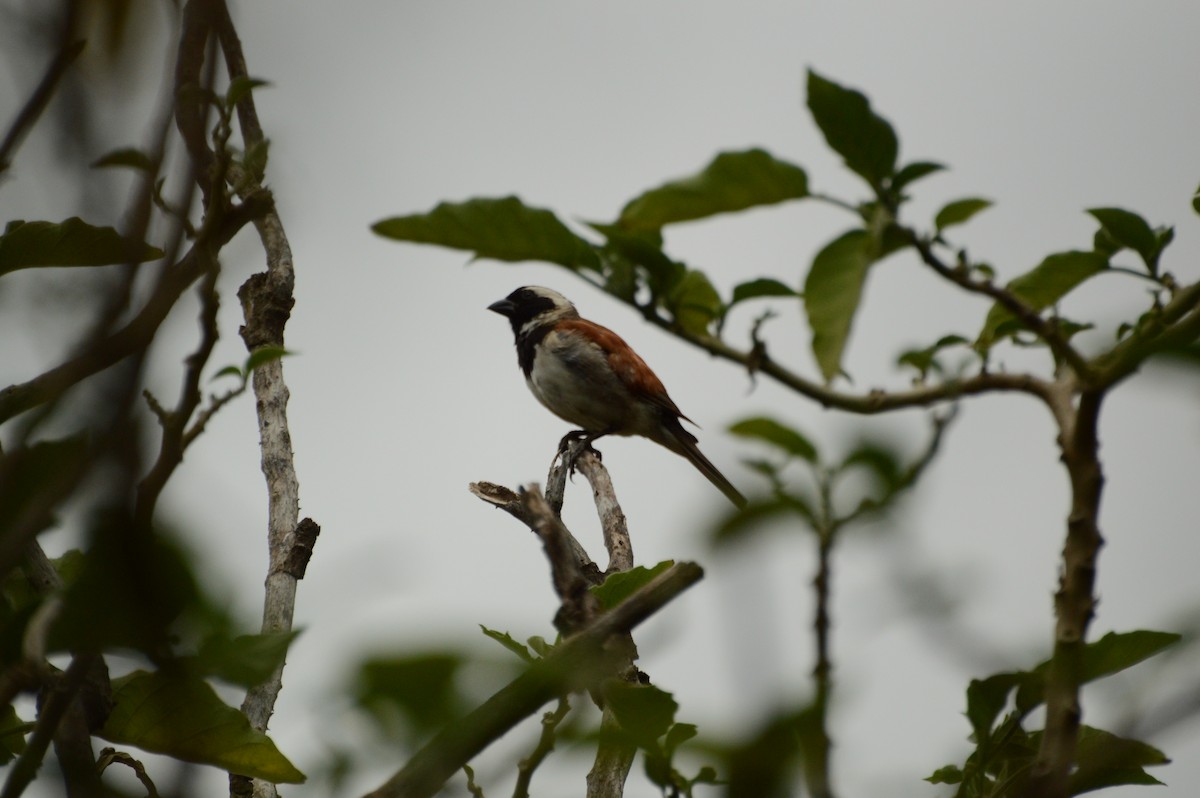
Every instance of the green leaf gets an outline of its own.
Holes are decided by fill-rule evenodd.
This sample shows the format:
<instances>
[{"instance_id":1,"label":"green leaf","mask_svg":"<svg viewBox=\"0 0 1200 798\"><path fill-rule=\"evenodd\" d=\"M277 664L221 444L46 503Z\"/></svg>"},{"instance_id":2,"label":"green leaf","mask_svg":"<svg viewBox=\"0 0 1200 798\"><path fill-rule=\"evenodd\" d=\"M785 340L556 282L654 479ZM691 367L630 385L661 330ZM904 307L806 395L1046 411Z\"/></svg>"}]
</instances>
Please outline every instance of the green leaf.
<instances>
[{"instance_id":1,"label":"green leaf","mask_svg":"<svg viewBox=\"0 0 1200 798\"><path fill-rule=\"evenodd\" d=\"M851 230L833 241L817 254L806 280L804 290L805 305L813 335L812 348L819 367L826 381L830 381L841 372L841 358L848 339L854 315L859 305L868 268L874 260L874 249L870 235L862 230Z\"/></svg>"},{"instance_id":2,"label":"green leaf","mask_svg":"<svg viewBox=\"0 0 1200 798\"><path fill-rule=\"evenodd\" d=\"M244 379L246 375L240 367L234 365L230 365L223 368L210 378L210 381L215 381L221 377L232 376L240 379Z\"/></svg>"},{"instance_id":3,"label":"green leaf","mask_svg":"<svg viewBox=\"0 0 1200 798\"><path fill-rule=\"evenodd\" d=\"M572 232L550 211L526 206L517 197L478 198L459 203L441 203L428 213L389 218L376 223L371 229L379 235L397 240L431 244L473 252L476 257L512 262L525 261L545 261L576 269L582 268L599 269L599 259L589 243Z\"/></svg>"},{"instance_id":4,"label":"green leaf","mask_svg":"<svg viewBox=\"0 0 1200 798\"><path fill-rule=\"evenodd\" d=\"M193 664L196 676L212 676L228 683L250 688L267 680L284 661L290 645L301 632L297 630L284 633L268 633L238 636L233 638L217 635L210 636L202 644Z\"/></svg>"},{"instance_id":5,"label":"green leaf","mask_svg":"<svg viewBox=\"0 0 1200 798\"><path fill-rule=\"evenodd\" d=\"M184 617L191 619L206 611L206 603L192 571L192 558L168 535L155 530L139 530L128 515L129 508L115 508L96 512L91 520L90 541L79 573L65 588L62 612L50 637L55 650L74 649L101 650L112 647L128 648L143 652L153 658L160 658L168 651ZM130 556L131 549L136 547L137 556Z\"/></svg>"},{"instance_id":6,"label":"green leaf","mask_svg":"<svg viewBox=\"0 0 1200 798\"><path fill-rule=\"evenodd\" d=\"M889 185L894 193L899 194L905 187L919 179L945 169L943 165L933 162L918 161L906 165L896 172Z\"/></svg>"},{"instance_id":7,"label":"green leaf","mask_svg":"<svg viewBox=\"0 0 1200 798\"><path fill-rule=\"evenodd\" d=\"M591 591L605 610L609 610L617 606L635 592L674 565L674 560L666 560L650 568L638 566L629 570L610 574L602 584L591 587Z\"/></svg>"},{"instance_id":8,"label":"green leaf","mask_svg":"<svg viewBox=\"0 0 1200 798\"><path fill-rule=\"evenodd\" d=\"M651 685L634 684L613 680L609 680L604 694L606 707L611 708L619 723L622 732L628 735L641 747L654 748L657 740L668 732L673 723L678 706L671 694Z\"/></svg>"},{"instance_id":9,"label":"green leaf","mask_svg":"<svg viewBox=\"0 0 1200 798\"><path fill-rule=\"evenodd\" d=\"M743 735L741 745L729 752L726 770L728 777L727 796L781 796L795 794L795 774L807 744L820 734L820 722L810 708L799 709L781 708L758 727Z\"/></svg>"},{"instance_id":10,"label":"green leaf","mask_svg":"<svg viewBox=\"0 0 1200 798\"><path fill-rule=\"evenodd\" d=\"M898 142L894 130L887 121L873 112L867 98L859 92L845 88L809 70L807 84L808 107L830 147L844 158L847 167L867 180L874 188L879 189L894 172L898 151Z\"/></svg>"},{"instance_id":11,"label":"green leaf","mask_svg":"<svg viewBox=\"0 0 1200 798\"><path fill-rule=\"evenodd\" d=\"M644 771L647 778L651 783L659 787L664 795L671 795L669 789L674 783L675 774L668 758L651 746L644 754L643 761Z\"/></svg>"},{"instance_id":12,"label":"green leaf","mask_svg":"<svg viewBox=\"0 0 1200 798\"><path fill-rule=\"evenodd\" d=\"M548 643L542 636L535 635L527 639L528 646L536 653L543 658L548 657L553 651L556 645Z\"/></svg>"},{"instance_id":13,"label":"green leaf","mask_svg":"<svg viewBox=\"0 0 1200 798\"><path fill-rule=\"evenodd\" d=\"M947 204L936 214L934 222L938 232L952 226L964 223L976 214L992 205L990 200L979 198L968 198L954 201Z\"/></svg>"},{"instance_id":14,"label":"green leaf","mask_svg":"<svg viewBox=\"0 0 1200 798\"><path fill-rule=\"evenodd\" d=\"M1034 311L1039 311L1057 302L1080 284L1108 267L1108 261L1101 253L1081 251L1068 251L1049 255L1034 269L1008 283L1007 289ZM1006 321L1015 318L1003 306L997 303L990 310L977 341L977 345L988 346L997 338L997 329Z\"/></svg>"},{"instance_id":15,"label":"green leaf","mask_svg":"<svg viewBox=\"0 0 1200 798\"><path fill-rule=\"evenodd\" d=\"M281 346L265 345L257 348L249 355L242 369L242 373L248 375L265 364L296 354Z\"/></svg>"},{"instance_id":16,"label":"green leaf","mask_svg":"<svg viewBox=\"0 0 1200 798\"><path fill-rule=\"evenodd\" d=\"M1007 672L993 675L984 679L971 680L967 689L967 716L974 730L976 742L981 743L988 739L996 720L1007 704L1010 692L1033 676L1027 672Z\"/></svg>"},{"instance_id":17,"label":"green leaf","mask_svg":"<svg viewBox=\"0 0 1200 798\"><path fill-rule=\"evenodd\" d=\"M70 437L43 440L28 446L18 446L10 442L3 453L5 474L0 491L0 530L13 530L18 519L30 512L43 513L58 502L50 499L57 488L58 480L77 471L81 463L88 462L90 440L85 434L79 434ZM22 577L15 581L24 588L28 588L27 580Z\"/></svg>"},{"instance_id":18,"label":"green leaf","mask_svg":"<svg viewBox=\"0 0 1200 798\"><path fill-rule=\"evenodd\" d=\"M120 148L105 154L91 164L92 168L120 167L131 168L139 171L150 172L154 169L154 165L149 156L142 151L135 148Z\"/></svg>"},{"instance_id":19,"label":"green leaf","mask_svg":"<svg viewBox=\"0 0 1200 798\"><path fill-rule=\"evenodd\" d=\"M1200 214L1200 187L1198 187L1192 198L1192 206L1194 211L1198 214Z\"/></svg>"},{"instance_id":20,"label":"green leaf","mask_svg":"<svg viewBox=\"0 0 1200 798\"><path fill-rule=\"evenodd\" d=\"M266 735L253 729L240 711L224 704L209 684L199 679L138 671L113 681L114 709L97 735L113 743L130 745L185 761L211 765L230 772L262 779L274 783L301 784L306 778L279 751Z\"/></svg>"},{"instance_id":21,"label":"green leaf","mask_svg":"<svg viewBox=\"0 0 1200 798\"><path fill-rule=\"evenodd\" d=\"M1109 632L1099 639L1086 645L1083 656L1083 670L1080 683L1084 684L1131 667L1155 655L1181 639L1179 634L1147 630L1138 630L1124 633ZM1051 660L1045 660L1030 672L1023 672L1016 698L1016 708L1022 713L1027 713L1044 702L1044 691L1045 677L1051 665Z\"/></svg>"},{"instance_id":22,"label":"green leaf","mask_svg":"<svg viewBox=\"0 0 1200 798\"><path fill-rule=\"evenodd\" d=\"M683 723L675 723L667 733L663 745L664 749L669 753L673 753L680 745L698 735L698 729L696 725Z\"/></svg>"},{"instance_id":23,"label":"green leaf","mask_svg":"<svg viewBox=\"0 0 1200 798\"><path fill-rule=\"evenodd\" d=\"M1170 762L1163 752L1143 742L1120 737L1109 732L1081 725L1076 752L1076 769L1070 774L1069 793L1075 795L1107 787L1126 785L1157 785L1163 783L1144 771L1143 767L1166 764Z\"/></svg>"},{"instance_id":24,"label":"green leaf","mask_svg":"<svg viewBox=\"0 0 1200 798\"><path fill-rule=\"evenodd\" d=\"M255 180L261 182L264 178L267 165L269 160L270 139L263 139L253 143L243 154L241 161L244 168Z\"/></svg>"},{"instance_id":25,"label":"green leaf","mask_svg":"<svg viewBox=\"0 0 1200 798\"><path fill-rule=\"evenodd\" d=\"M962 782L964 777L963 771L956 766L952 765L947 765L937 770L924 780L936 784L958 784Z\"/></svg>"},{"instance_id":26,"label":"green leaf","mask_svg":"<svg viewBox=\"0 0 1200 798\"><path fill-rule=\"evenodd\" d=\"M797 496L784 494L761 501L755 501L739 511L731 514L713 531L713 544L724 545L747 538L751 533L760 531L766 523L776 519L784 519L793 524L795 520L794 516L798 514L811 523L814 517L813 512L805 500Z\"/></svg>"},{"instance_id":27,"label":"green leaf","mask_svg":"<svg viewBox=\"0 0 1200 798\"><path fill-rule=\"evenodd\" d=\"M647 285L655 299L665 296L678 285L687 272L686 266L673 260L662 251L663 239L660 230L626 230L615 224L586 223L607 238L606 255L610 250L618 255L618 259L606 258L606 265L614 270L614 260L625 259L643 269L647 276ZM613 293L618 296L628 295L631 299L637 291L633 285L622 290L618 284L619 291ZM620 276L610 273L609 280L621 280Z\"/></svg>"},{"instance_id":28,"label":"green leaf","mask_svg":"<svg viewBox=\"0 0 1200 798\"><path fill-rule=\"evenodd\" d=\"M227 107L233 107L255 89L271 85L268 81L252 78L248 76L239 76L231 81L226 93L225 103Z\"/></svg>"},{"instance_id":29,"label":"green leaf","mask_svg":"<svg viewBox=\"0 0 1200 798\"><path fill-rule=\"evenodd\" d=\"M923 380L930 370L941 371L935 356L943 349L969 343L967 339L958 335L952 334L943 337L930 346L923 349L905 351L899 356L897 361L898 365L907 365L917 369Z\"/></svg>"},{"instance_id":30,"label":"green leaf","mask_svg":"<svg viewBox=\"0 0 1200 798\"><path fill-rule=\"evenodd\" d=\"M1159 258L1163 246L1158 235L1140 215L1120 208L1093 208L1086 211L1098 221L1105 232L1119 247L1131 249L1139 254L1151 275L1157 275Z\"/></svg>"},{"instance_id":31,"label":"green leaf","mask_svg":"<svg viewBox=\"0 0 1200 798\"><path fill-rule=\"evenodd\" d=\"M59 223L15 221L9 224L0 238L0 274L31 267L64 266L90 266L151 261L163 257L162 251L147 244L124 237L112 227L98 227L85 223L76 216Z\"/></svg>"},{"instance_id":32,"label":"green leaf","mask_svg":"<svg viewBox=\"0 0 1200 798\"><path fill-rule=\"evenodd\" d=\"M816 448L806 437L796 430L768 417L751 417L740 421L730 426L728 431L737 436L759 440L770 444L793 456L798 457L811 463L815 463L818 457Z\"/></svg>"},{"instance_id":33,"label":"green leaf","mask_svg":"<svg viewBox=\"0 0 1200 798\"><path fill-rule=\"evenodd\" d=\"M1200 343L1192 343L1187 345L1169 346L1156 350L1153 354L1155 361L1189 369L1195 369L1200 367Z\"/></svg>"},{"instance_id":34,"label":"green leaf","mask_svg":"<svg viewBox=\"0 0 1200 798\"><path fill-rule=\"evenodd\" d=\"M878 486L885 494L889 494L899 488L904 477L898 454L891 447L875 441L863 441L844 459L840 467L843 470L856 467L864 469L876 479Z\"/></svg>"},{"instance_id":35,"label":"green leaf","mask_svg":"<svg viewBox=\"0 0 1200 798\"><path fill-rule=\"evenodd\" d=\"M1087 645L1084 657L1084 681L1089 682L1131 667L1153 656L1182 639L1180 634L1148 630L1137 630L1132 632L1123 633L1109 632L1099 639Z\"/></svg>"},{"instance_id":36,"label":"green leaf","mask_svg":"<svg viewBox=\"0 0 1200 798\"><path fill-rule=\"evenodd\" d=\"M633 199L622 209L617 224L628 229L659 229L666 225L806 197L808 193L807 175L802 168L776 158L758 148L744 151L719 153L699 174L666 183Z\"/></svg>"},{"instance_id":37,"label":"green leaf","mask_svg":"<svg viewBox=\"0 0 1200 798\"><path fill-rule=\"evenodd\" d=\"M486 636L496 641L525 662L533 662L535 658L528 647L513 638L510 634L491 629L480 624L480 628Z\"/></svg>"},{"instance_id":38,"label":"green leaf","mask_svg":"<svg viewBox=\"0 0 1200 798\"><path fill-rule=\"evenodd\" d=\"M686 332L696 336L709 336L709 326L723 314L724 306L716 290L703 272L689 269L665 298L664 305L674 318L676 324Z\"/></svg>"},{"instance_id":39,"label":"green leaf","mask_svg":"<svg viewBox=\"0 0 1200 798\"><path fill-rule=\"evenodd\" d=\"M399 711L408 723L408 728L389 729L395 733L410 732L419 736L427 731L445 724L448 720L461 714L462 700L456 688L455 677L462 663L460 656L443 653L428 653L398 658L380 658L368 660L360 668L356 693L360 705L369 711L385 726L395 720L395 710Z\"/></svg>"},{"instance_id":40,"label":"green leaf","mask_svg":"<svg viewBox=\"0 0 1200 798\"><path fill-rule=\"evenodd\" d=\"M728 306L730 308L741 302L762 297L796 297L800 294L789 286L776 279L768 278L759 278L754 280L741 283L734 287L732 298Z\"/></svg>"}]
</instances>

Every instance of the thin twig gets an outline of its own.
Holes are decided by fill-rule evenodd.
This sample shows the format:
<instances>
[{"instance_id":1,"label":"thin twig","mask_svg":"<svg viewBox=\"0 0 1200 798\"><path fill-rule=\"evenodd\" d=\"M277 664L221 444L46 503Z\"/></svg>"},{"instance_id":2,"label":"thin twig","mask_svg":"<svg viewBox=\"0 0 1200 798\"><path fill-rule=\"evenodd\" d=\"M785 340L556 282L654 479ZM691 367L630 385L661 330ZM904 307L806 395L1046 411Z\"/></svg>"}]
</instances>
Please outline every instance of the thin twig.
<instances>
[{"instance_id":1,"label":"thin twig","mask_svg":"<svg viewBox=\"0 0 1200 798\"><path fill-rule=\"evenodd\" d=\"M555 710L545 713L542 718L539 739L533 751L518 763L518 774L512 798L530 798L529 787L535 771L554 749L558 727L571 710L568 696L564 695L559 698L559 703Z\"/></svg>"},{"instance_id":2,"label":"thin twig","mask_svg":"<svg viewBox=\"0 0 1200 798\"><path fill-rule=\"evenodd\" d=\"M162 433L159 455L154 465L139 484L135 506L134 523L150 525L157 500L171 475L182 461L184 452L191 439L186 438L188 424L202 400L200 385L202 374L218 339L217 318L219 307L216 284L219 273L219 261L214 258L210 269L201 284L199 290L201 306L200 321L201 337L196 350L186 358L183 383L177 404L172 411L158 411Z\"/></svg>"},{"instance_id":3,"label":"thin twig","mask_svg":"<svg viewBox=\"0 0 1200 798\"><path fill-rule=\"evenodd\" d=\"M910 229L902 228L925 264L940 276L970 292L989 297L1003 307L1047 344L1056 357L1070 365L1081 380L1090 379L1092 370L1087 361L1065 339L1054 322L1044 319L1033 309L1012 292L987 280L974 280L965 268L952 268L938 257L931 242Z\"/></svg>"},{"instance_id":4,"label":"thin twig","mask_svg":"<svg viewBox=\"0 0 1200 798\"><path fill-rule=\"evenodd\" d=\"M475 775L474 771L469 764L464 764L462 768L467 779L467 789L470 795L474 798L486 798L482 787L477 784L474 779Z\"/></svg>"},{"instance_id":5,"label":"thin twig","mask_svg":"<svg viewBox=\"0 0 1200 798\"><path fill-rule=\"evenodd\" d=\"M106 747L101 750L97 764L98 770L102 772L114 763L122 764L130 768L147 791L146 798L159 798L159 794L153 781L147 773L143 764L127 753L118 751L110 747Z\"/></svg>"},{"instance_id":6,"label":"thin twig","mask_svg":"<svg viewBox=\"0 0 1200 798\"><path fill-rule=\"evenodd\" d=\"M812 673L815 694L813 704L816 715L816 729L814 737L806 751L810 760L805 762L804 771L807 789L816 798L828 798L832 797L830 755L832 744L828 729L828 713L833 690L832 676L833 668L830 650L832 574L832 553L840 527L845 523L836 518L832 500L833 476L825 470L817 476L819 507L816 515L817 555L817 568L812 583L816 597L813 624L816 647L815 662Z\"/></svg>"},{"instance_id":7,"label":"thin twig","mask_svg":"<svg viewBox=\"0 0 1200 798\"><path fill-rule=\"evenodd\" d=\"M1200 338L1200 281L1178 290L1170 301L1158 312L1149 318L1145 325L1135 330L1108 352L1097 357L1094 361L1098 385L1113 385L1133 373L1154 353L1163 349L1184 346Z\"/></svg>"},{"instance_id":8,"label":"thin twig","mask_svg":"<svg viewBox=\"0 0 1200 798\"><path fill-rule=\"evenodd\" d=\"M826 407L863 415L879 414L907 408L926 407L972 395L1003 392L1020 392L1043 398L1050 389L1050 383L1031 375L983 372L970 377L898 391L872 390L864 394L845 393L805 378L772 358L760 340L750 351L742 351L711 335L694 333L680 327L674 321L660 315L653 308L625 302L641 313L648 322L715 357L742 365L751 376L760 373L765 374L784 386ZM573 272L602 292L605 287L581 272Z\"/></svg>"},{"instance_id":9,"label":"thin twig","mask_svg":"<svg viewBox=\"0 0 1200 798\"><path fill-rule=\"evenodd\" d=\"M502 486L482 481L469 484L468 488L471 493L487 503L507 513L523 523L532 531L536 533L536 520L527 507L522 495ZM599 570L582 544L564 526L572 556L578 566L588 572L590 581L598 585L603 578Z\"/></svg>"}]
</instances>

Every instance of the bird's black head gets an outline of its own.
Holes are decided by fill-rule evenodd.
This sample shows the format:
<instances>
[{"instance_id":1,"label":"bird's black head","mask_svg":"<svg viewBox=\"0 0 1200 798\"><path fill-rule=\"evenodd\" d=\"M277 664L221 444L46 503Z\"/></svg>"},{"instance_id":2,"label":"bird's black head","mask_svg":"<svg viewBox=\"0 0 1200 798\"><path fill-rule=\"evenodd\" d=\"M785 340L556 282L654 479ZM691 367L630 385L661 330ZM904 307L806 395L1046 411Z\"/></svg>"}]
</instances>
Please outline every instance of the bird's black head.
<instances>
[{"instance_id":1,"label":"bird's black head","mask_svg":"<svg viewBox=\"0 0 1200 798\"><path fill-rule=\"evenodd\" d=\"M527 333L533 329L566 318L577 318L578 314L572 303L560 294L550 289L537 286L526 286L517 289L505 298L490 305L488 309L508 318L517 337Z\"/></svg>"}]
</instances>

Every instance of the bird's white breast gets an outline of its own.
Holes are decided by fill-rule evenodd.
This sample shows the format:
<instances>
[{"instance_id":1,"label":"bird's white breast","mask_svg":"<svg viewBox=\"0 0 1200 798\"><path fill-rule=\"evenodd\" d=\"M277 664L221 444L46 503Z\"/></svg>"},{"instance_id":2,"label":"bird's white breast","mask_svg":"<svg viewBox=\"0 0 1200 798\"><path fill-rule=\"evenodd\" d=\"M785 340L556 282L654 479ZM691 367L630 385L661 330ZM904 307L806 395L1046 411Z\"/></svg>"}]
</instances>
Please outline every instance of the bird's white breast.
<instances>
[{"instance_id":1,"label":"bird's white breast","mask_svg":"<svg viewBox=\"0 0 1200 798\"><path fill-rule=\"evenodd\" d=\"M629 392L612 371L604 351L598 346L576 335L552 331L538 344L527 383L534 396L548 409L561 418L589 432L610 431L620 434L628 425L627 412L632 401Z\"/></svg>"}]
</instances>

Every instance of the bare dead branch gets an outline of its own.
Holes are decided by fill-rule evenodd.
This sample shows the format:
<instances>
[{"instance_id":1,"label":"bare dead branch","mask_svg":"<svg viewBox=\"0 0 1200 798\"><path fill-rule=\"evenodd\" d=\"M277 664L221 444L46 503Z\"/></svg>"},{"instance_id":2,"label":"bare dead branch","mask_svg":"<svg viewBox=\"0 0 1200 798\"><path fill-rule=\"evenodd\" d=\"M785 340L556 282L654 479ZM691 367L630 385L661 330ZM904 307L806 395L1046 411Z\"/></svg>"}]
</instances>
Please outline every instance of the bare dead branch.
<instances>
[{"instance_id":1,"label":"bare dead branch","mask_svg":"<svg viewBox=\"0 0 1200 798\"><path fill-rule=\"evenodd\" d=\"M110 747L106 747L101 750L97 765L98 769L101 773L113 764L121 764L130 768L143 786L147 791L146 798L159 798L159 794L155 785L147 773L143 764L138 760L126 753L117 751Z\"/></svg>"},{"instance_id":2,"label":"bare dead branch","mask_svg":"<svg viewBox=\"0 0 1200 798\"><path fill-rule=\"evenodd\" d=\"M570 541L574 539L542 495L536 485L532 485L525 492L523 497L527 510L533 521L532 528L542 541L544 550L550 563L553 584L560 601L560 607L555 617L555 626L564 635L572 634L594 621L600 610L598 602L589 588L601 580L593 565L591 569L580 563Z\"/></svg>"},{"instance_id":3,"label":"bare dead branch","mask_svg":"<svg viewBox=\"0 0 1200 798\"><path fill-rule=\"evenodd\" d=\"M274 359L255 369L252 378L259 425L262 468L267 485L269 566L266 582L262 629L263 633L286 632L292 628L297 582L303 574L316 537L316 523L302 530L299 521L299 490L286 408L289 397L281 359ZM284 330L294 303L294 264L291 249L280 218L273 208L255 222L265 252L267 271L250 277L239 289L245 323L239 332L250 353L263 346L284 346ZM283 665L282 661L266 681L249 690L241 707L254 729L265 730L281 690ZM225 2L213 0L211 22L216 25L231 79L245 75L245 67ZM261 136L256 115L244 113L243 108L253 108L251 92L239 102L239 118L244 143ZM263 189L230 169L229 173L242 196L253 195ZM253 783L254 796L276 796L275 786L257 779ZM231 775L231 792L237 791L236 778Z\"/></svg>"},{"instance_id":4,"label":"bare dead branch","mask_svg":"<svg viewBox=\"0 0 1200 798\"><path fill-rule=\"evenodd\" d=\"M596 455L589 451L584 451L576 461L576 467L586 477L592 488L596 508L601 524L605 545L609 555L607 574L631 569L634 564L634 556L626 519L616 497L615 491L607 470Z\"/></svg>"},{"instance_id":5,"label":"bare dead branch","mask_svg":"<svg viewBox=\"0 0 1200 798\"><path fill-rule=\"evenodd\" d=\"M470 492L482 500L507 513L523 523L532 531L536 533L536 518L527 507L523 496L505 487L488 482L476 482L469 485ZM578 567L587 572L591 581L598 584L602 579L599 570L587 552L570 531L564 525L563 530L572 556Z\"/></svg>"}]
</instances>

